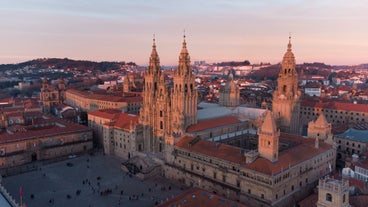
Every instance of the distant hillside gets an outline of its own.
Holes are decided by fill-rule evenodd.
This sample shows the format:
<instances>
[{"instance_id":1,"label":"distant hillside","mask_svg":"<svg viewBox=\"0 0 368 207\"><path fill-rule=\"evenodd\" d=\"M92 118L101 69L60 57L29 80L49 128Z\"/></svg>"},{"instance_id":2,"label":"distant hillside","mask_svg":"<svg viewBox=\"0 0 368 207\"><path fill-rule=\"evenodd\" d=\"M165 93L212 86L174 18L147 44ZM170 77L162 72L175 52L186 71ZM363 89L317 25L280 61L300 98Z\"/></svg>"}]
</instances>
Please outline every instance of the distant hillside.
<instances>
[{"instance_id":1,"label":"distant hillside","mask_svg":"<svg viewBox=\"0 0 368 207\"><path fill-rule=\"evenodd\" d=\"M325 63L305 63L301 64L297 64L296 67L297 72L300 73L303 68L303 73L311 74L322 75L326 77L330 74L329 73L326 69L330 69L333 67L332 66L324 64ZM260 80L265 79L271 79L276 80L281 68L281 64L279 63L280 64L271 65L266 67L259 70L255 70L250 76L252 78Z\"/></svg>"},{"instance_id":2,"label":"distant hillside","mask_svg":"<svg viewBox=\"0 0 368 207\"><path fill-rule=\"evenodd\" d=\"M108 62L106 61L102 62L98 62L82 60L73 60L66 58L62 59L58 58L45 58L41 59L37 59L17 64L4 64L0 65L0 70L2 70L17 69L27 67L25 66L43 69L47 68L60 69L75 69L75 68L83 70L85 69L94 70L105 71L108 69L120 69L124 66L126 65L130 65L135 66L136 64L132 62L127 63L123 62Z\"/></svg>"},{"instance_id":3,"label":"distant hillside","mask_svg":"<svg viewBox=\"0 0 368 207\"><path fill-rule=\"evenodd\" d=\"M334 69L368 69L368 64L361 64L357 65L350 66L346 65L343 65L333 66Z\"/></svg>"},{"instance_id":4,"label":"distant hillside","mask_svg":"<svg viewBox=\"0 0 368 207\"><path fill-rule=\"evenodd\" d=\"M216 65L221 66L230 66L234 67L241 66L246 66L250 65L250 62L247 60L243 61L235 61L221 62Z\"/></svg>"}]
</instances>

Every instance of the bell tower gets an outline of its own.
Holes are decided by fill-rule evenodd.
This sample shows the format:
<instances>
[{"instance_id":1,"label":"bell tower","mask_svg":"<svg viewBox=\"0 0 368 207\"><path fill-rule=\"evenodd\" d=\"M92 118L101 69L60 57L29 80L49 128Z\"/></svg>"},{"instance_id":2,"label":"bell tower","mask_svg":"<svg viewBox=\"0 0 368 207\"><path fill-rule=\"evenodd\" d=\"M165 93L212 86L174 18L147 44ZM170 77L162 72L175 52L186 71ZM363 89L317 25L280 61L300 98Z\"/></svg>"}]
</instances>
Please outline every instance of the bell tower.
<instances>
[{"instance_id":1,"label":"bell tower","mask_svg":"<svg viewBox=\"0 0 368 207\"><path fill-rule=\"evenodd\" d=\"M349 181L348 179L342 178L342 180L336 180L332 178L328 177L319 180L318 191L318 198L317 207L350 207L349 200Z\"/></svg>"},{"instance_id":2,"label":"bell tower","mask_svg":"<svg viewBox=\"0 0 368 207\"><path fill-rule=\"evenodd\" d=\"M273 94L272 109L277 120L277 123L282 132L292 133L295 134L299 134L300 129L299 124L300 97L301 93L298 90L298 76L297 72L295 68L295 57L292 51L291 38L290 36L289 41L286 52L283 57L281 69L277 81L278 85L276 89Z\"/></svg>"},{"instance_id":3,"label":"bell tower","mask_svg":"<svg viewBox=\"0 0 368 207\"><path fill-rule=\"evenodd\" d=\"M163 151L164 137L164 132L169 130L165 127L169 123L163 119L168 116L168 95L164 80L164 76L161 70L159 57L156 48L155 37L153 43L148 69L145 73L144 76L145 81L142 95L143 97L143 102L142 107L140 113L140 122L143 126L143 133L145 141L145 150L156 153Z\"/></svg>"},{"instance_id":4,"label":"bell tower","mask_svg":"<svg viewBox=\"0 0 368 207\"><path fill-rule=\"evenodd\" d=\"M174 87L172 91L172 99L171 103L172 117L172 125L171 127L173 136L176 137L180 136L184 134L187 127L193 124L197 124L197 102L198 96L197 92L195 88L195 76L192 72L192 69L190 63L190 57L187 49L185 35L182 45L182 49L179 58L179 63L178 68L174 75L173 81L174 83Z\"/></svg>"}]
</instances>

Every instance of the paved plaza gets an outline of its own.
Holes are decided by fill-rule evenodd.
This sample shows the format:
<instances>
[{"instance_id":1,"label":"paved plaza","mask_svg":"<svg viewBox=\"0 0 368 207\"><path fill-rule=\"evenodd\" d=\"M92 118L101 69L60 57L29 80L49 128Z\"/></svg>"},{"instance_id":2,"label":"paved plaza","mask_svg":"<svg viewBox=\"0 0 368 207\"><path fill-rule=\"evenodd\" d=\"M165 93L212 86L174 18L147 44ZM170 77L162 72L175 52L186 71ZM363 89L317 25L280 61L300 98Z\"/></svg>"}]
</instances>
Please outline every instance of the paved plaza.
<instances>
[{"instance_id":1,"label":"paved plaza","mask_svg":"<svg viewBox=\"0 0 368 207\"><path fill-rule=\"evenodd\" d=\"M143 181L133 176L128 175L120 169L121 163L118 159L108 156L99 155L85 155L55 163L46 165L39 163L37 164L40 166L38 170L3 178L3 184L14 197L19 202L19 187L22 186L23 200L28 207L41 207L45 206L62 207L116 207L120 206L129 207L137 207L152 206L161 201L174 196L182 192L180 187L162 178L150 179Z\"/></svg>"}]
</instances>

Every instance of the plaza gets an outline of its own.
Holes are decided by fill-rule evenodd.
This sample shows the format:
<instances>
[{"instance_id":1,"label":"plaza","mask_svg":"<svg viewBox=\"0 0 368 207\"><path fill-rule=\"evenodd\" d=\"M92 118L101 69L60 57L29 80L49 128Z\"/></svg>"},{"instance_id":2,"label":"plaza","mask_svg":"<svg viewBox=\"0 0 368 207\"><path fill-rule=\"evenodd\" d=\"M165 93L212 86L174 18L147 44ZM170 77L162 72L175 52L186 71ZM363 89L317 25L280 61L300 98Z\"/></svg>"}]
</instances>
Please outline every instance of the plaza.
<instances>
[{"instance_id":1,"label":"plaza","mask_svg":"<svg viewBox=\"0 0 368 207\"><path fill-rule=\"evenodd\" d=\"M133 176L126 173L121 170L121 161L114 157L102 155L101 153L95 154L88 154L50 164L45 164L41 162L36 163L37 170L3 178L3 184L14 197L19 202L19 192L20 186L22 186L23 202L29 207L51 206L58 207L88 207L141 206L154 206L162 201L177 195L182 191L180 186L174 184L169 181L162 178L152 178L143 181Z\"/></svg>"}]
</instances>

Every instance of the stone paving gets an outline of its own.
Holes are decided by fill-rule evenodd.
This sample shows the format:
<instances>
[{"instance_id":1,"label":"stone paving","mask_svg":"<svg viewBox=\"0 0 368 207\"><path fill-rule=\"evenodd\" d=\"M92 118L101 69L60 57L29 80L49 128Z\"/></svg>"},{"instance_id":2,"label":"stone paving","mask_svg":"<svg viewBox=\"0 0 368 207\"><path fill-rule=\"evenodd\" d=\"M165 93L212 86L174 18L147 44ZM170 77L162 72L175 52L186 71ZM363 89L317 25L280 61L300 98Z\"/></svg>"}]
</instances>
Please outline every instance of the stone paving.
<instances>
[{"instance_id":1,"label":"stone paving","mask_svg":"<svg viewBox=\"0 0 368 207\"><path fill-rule=\"evenodd\" d=\"M123 172L120 168L120 161L114 157L99 155L85 155L55 163L46 165L39 164L40 168L39 170L16 175L3 178L3 184L18 202L19 200L19 187L22 186L23 200L28 207L41 207L45 206L62 207L117 207L121 206L128 207L135 207L154 206L161 201L179 194L182 191L180 187L162 178L149 179L144 181L138 179Z\"/></svg>"}]
</instances>

